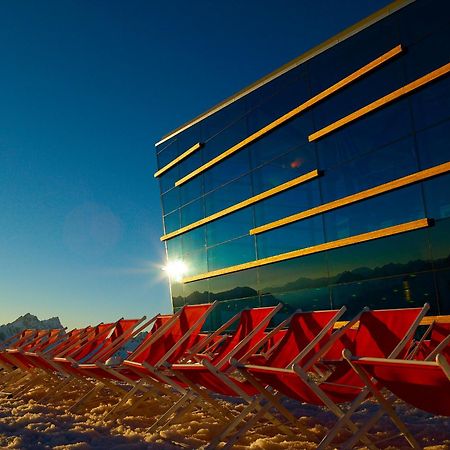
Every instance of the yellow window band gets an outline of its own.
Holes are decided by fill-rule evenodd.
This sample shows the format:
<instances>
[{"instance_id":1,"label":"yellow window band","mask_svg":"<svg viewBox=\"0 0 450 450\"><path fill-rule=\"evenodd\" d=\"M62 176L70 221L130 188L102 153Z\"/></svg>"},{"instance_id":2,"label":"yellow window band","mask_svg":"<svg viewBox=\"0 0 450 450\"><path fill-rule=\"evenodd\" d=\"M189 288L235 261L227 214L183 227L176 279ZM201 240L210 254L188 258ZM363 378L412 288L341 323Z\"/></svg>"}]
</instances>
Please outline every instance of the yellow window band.
<instances>
[{"instance_id":1,"label":"yellow window band","mask_svg":"<svg viewBox=\"0 0 450 450\"><path fill-rule=\"evenodd\" d=\"M278 220L252 229L249 234L254 235L268 231L298 221L329 211L354 203L403 187L411 184L425 180L432 177L446 173L450 171L450 162L439 165L406 176L348 196L301 212Z\"/></svg>"},{"instance_id":2,"label":"yellow window band","mask_svg":"<svg viewBox=\"0 0 450 450\"><path fill-rule=\"evenodd\" d=\"M209 216L190 224L170 233L164 235L159 239L163 241L167 240L196 228L230 214L234 212L270 197L320 176L322 174L316 169L294 179L256 195Z\"/></svg>"},{"instance_id":3,"label":"yellow window band","mask_svg":"<svg viewBox=\"0 0 450 450\"><path fill-rule=\"evenodd\" d=\"M414 230L424 228L430 226L431 222L428 218L421 219L389 227L329 242L301 249L296 250L257 260L197 275L183 278L182 282L187 283L208 278L219 276L266 265L282 261L304 256L342 247L373 240Z\"/></svg>"},{"instance_id":4,"label":"yellow window band","mask_svg":"<svg viewBox=\"0 0 450 450\"><path fill-rule=\"evenodd\" d=\"M449 63L404 86L354 112L333 123L310 135L307 139L311 142L323 137L332 132L368 114L417 89L450 72L450 63Z\"/></svg>"},{"instance_id":5,"label":"yellow window band","mask_svg":"<svg viewBox=\"0 0 450 450\"><path fill-rule=\"evenodd\" d=\"M204 144L199 142L195 144L183 153L163 167L157 171L154 175L155 179L161 175L177 164L179 163L190 155L204 146Z\"/></svg>"},{"instance_id":6,"label":"yellow window band","mask_svg":"<svg viewBox=\"0 0 450 450\"><path fill-rule=\"evenodd\" d=\"M183 184L201 173L207 170L229 156L239 151L248 145L304 111L314 105L338 91L364 75L375 69L379 66L402 52L402 45L398 45L379 57L341 80L277 119L230 148L224 152L198 168L177 181L174 186L179 186Z\"/></svg>"}]
</instances>

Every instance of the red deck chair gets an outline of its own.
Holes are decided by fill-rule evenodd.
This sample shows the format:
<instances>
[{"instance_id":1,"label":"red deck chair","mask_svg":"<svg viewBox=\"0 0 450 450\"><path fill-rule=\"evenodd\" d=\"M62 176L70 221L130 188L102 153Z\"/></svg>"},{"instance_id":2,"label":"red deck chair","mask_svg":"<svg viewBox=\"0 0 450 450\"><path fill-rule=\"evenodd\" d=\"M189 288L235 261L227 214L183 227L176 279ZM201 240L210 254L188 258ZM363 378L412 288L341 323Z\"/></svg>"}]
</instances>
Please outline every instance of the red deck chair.
<instances>
[{"instance_id":1,"label":"red deck chair","mask_svg":"<svg viewBox=\"0 0 450 450\"><path fill-rule=\"evenodd\" d=\"M10 359L7 358L7 354L6 349L17 349L23 346L29 342L33 339L37 339L38 330L30 329L26 329L9 338L8 340L1 343L0 356L0 367L4 369L8 373L16 369L16 365L13 364Z\"/></svg>"},{"instance_id":2,"label":"red deck chair","mask_svg":"<svg viewBox=\"0 0 450 450\"><path fill-rule=\"evenodd\" d=\"M397 397L415 407L436 415L450 416L450 364L443 355L437 355L435 362L429 361L417 361L361 357L353 357L350 351L344 351L344 356L359 377L364 382L380 405L383 412L387 414L412 447L416 449L421 449L421 447L398 416L392 406L392 399L387 399L380 389L386 388ZM373 425L373 421L369 420L356 435L367 432ZM352 445L351 440L347 445Z\"/></svg>"},{"instance_id":3,"label":"red deck chair","mask_svg":"<svg viewBox=\"0 0 450 450\"><path fill-rule=\"evenodd\" d=\"M311 312L296 312L289 320L289 326L287 330L283 330L283 337L277 344L264 364L271 367L281 369L290 368L296 364L303 366L305 370L314 369L313 365L307 368L305 366L306 362L311 360L312 356L326 345L331 345L330 341L334 325L345 312L347 308L343 307L339 310L331 310ZM227 426L206 448L216 448L220 441L224 441L235 428L246 419L248 415L254 411L258 411L258 418L263 416L273 403L286 419L295 425L297 420L279 401L278 395L265 389L246 369L242 371L246 381L246 385L250 387L247 393L260 394L257 399L248 402L248 406L233 420ZM244 364L235 360L231 361L235 367L245 369L258 366L249 358L250 364ZM254 419L251 425L244 428L232 437L235 443L258 419ZM338 338L338 334L333 335L333 342ZM353 322L348 324L347 328L357 321L356 317ZM262 402L266 401L268 406L264 408ZM273 334L278 335L279 331ZM273 337L268 336L269 340Z\"/></svg>"},{"instance_id":4,"label":"red deck chair","mask_svg":"<svg viewBox=\"0 0 450 450\"><path fill-rule=\"evenodd\" d=\"M75 369L85 377L92 377L104 384L109 381L118 381L133 386L129 392L122 391L121 400L104 415L105 420L127 402L130 398L135 397L141 392L147 396L155 395L155 390L170 395L170 391L163 385L169 380L163 375L165 364L175 362L182 358L194 344L209 313L213 310L217 303L194 305L186 305L153 333L125 360L118 366L109 366L99 361L94 364L80 364ZM181 388L171 380L170 385L176 388ZM109 383L108 387L114 388L114 384ZM96 389L102 388L101 383Z\"/></svg>"},{"instance_id":5,"label":"red deck chair","mask_svg":"<svg viewBox=\"0 0 450 450\"><path fill-rule=\"evenodd\" d=\"M264 332L270 321L281 308L282 304L272 307L266 307L244 310L239 313L227 323L228 325L239 320L237 328L233 335L219 348L218 352L212 359L204 358L200 363L174 364L170 366L171 371L181 385L188 386L189 390L151 426L147 432L153 432L166 426L175 419L179 420L182 415L192 408L192 402L202 402L206 407L210 405L223 415L227 417L233 417L230 412L223 408L209 395L208 391L228 396L240 396L250 402L255 392L254 387L229 378L229 373L234 370L230 363L230 359L245 360L251 355L262 345L261 340L269 338Z\"/></svg>"},{"instance_id":6,"label":"red deck chair","mask_svg":"<svg viewBox=\"0 0 450 450\"><path fill-rule=\"evenodd\" d=\"M413 352L412 357L413 359L424 360L434 360L435 356L439 353L443 354L446 358L450 360L450 323L443 323L433 322L422 339L418 342L416 347ZM429 335L431 339L425 339Z\"/></svg>"},{"instance_id":7,"label":"red deck chair","mask_svg":"<svg viewBox=\"0 0 450 450\"><path fill-rule=\"evenodd\" d=\"M321 442L318 448L325 448L332 441L343 426L349 427L353 431L358 430L350 419L353 413L367 396L368 392L358 375L352 370L345 360L336 361L329 377L319 382L309 377L304 367L297 364L290 369L280 369L276 367L257 367L253 366L240 368L255 378L264 386L269 386L289 397L305 403L325 406L338 417L338 422ZM429 307L426 305L422 308L413 308L393 310L364 311L361 315L357 332L349 332L353 339L348 344L355 354L369 356L394 358L405 353L405 349L411 341L416 329ZM309 367L316 362L320 362L320 358L330 350L325 345L321 350L315 353L312 360L305 365ZM347 411L337 405L352 402ZM366 437L360 437L367 443Z\"/></svg>"}]
</instances>

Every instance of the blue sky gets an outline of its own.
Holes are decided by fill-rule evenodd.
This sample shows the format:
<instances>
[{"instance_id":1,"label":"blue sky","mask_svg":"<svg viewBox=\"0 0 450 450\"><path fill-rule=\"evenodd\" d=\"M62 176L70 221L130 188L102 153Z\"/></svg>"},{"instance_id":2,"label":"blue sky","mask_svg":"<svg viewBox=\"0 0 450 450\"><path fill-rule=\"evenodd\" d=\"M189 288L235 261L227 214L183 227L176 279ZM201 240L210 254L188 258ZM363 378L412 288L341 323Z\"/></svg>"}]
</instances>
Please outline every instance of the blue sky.
<instances>
[{"instance_id":1,"label":"blue sky","mask_svg":"<svg viewBox=\"0 0 450 450\"><path fill-rule=\"evenodd\" d=\"M355 22L389 3L384 0L343 0L213 1L206 0L153 2L149 0L2 0L0 10L0 324L8 322L29 311L42 318L58 315L67 327L170 311L168 284L160 268L164 262L163 245L159 242L162 226L158 184L153 177L156 166L154 144L165 134L237 91Z\"/></svg>"}]
</instances>

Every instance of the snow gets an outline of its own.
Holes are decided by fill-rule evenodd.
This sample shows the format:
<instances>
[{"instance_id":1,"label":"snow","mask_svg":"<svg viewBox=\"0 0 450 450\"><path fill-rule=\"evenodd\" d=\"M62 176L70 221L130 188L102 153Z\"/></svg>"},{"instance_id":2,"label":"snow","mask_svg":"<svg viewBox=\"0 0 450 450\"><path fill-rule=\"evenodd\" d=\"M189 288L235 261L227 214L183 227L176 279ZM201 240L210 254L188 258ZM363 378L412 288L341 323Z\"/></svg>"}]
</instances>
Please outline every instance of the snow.
<instances>
[{"instance_id":1,"label":"snow","mask_svg":"<svg viewBox=\"0 0 450 450\"><path fill-rule=\"evenodd\" d=\"M63 329L63 328L58 317L55 317L44 320L41 320L37 317L29 313L28 313L23 316L21 316L13 322L0 326L0 342L12 336L25 329L38 329L42 330L55 329Z\"/></svg>"},{"instance_id":2,"label":"snow","mask_svg":"<svg viewBox=\"0 0 450 450\"><path fill-rule=\"evenodd\" d=\"M130 450L152 449L169 450L184 448L198 448L210 440L215 433L224 427L224 422L217 419L202 410L195 410L186 415L181 423L171 425L160 434L150 434L146 430L164 410L162 402L151 400L137 408L133 416L126 416L116 421L110 420L103 422L101 416L116 400L106 395L96 401L93 407L82 410L77 414L66 412L85 388L80 384L73 387L60 398L44 405L37 400L43 396L43 387L35 388L19 399L10 399L5 396L0 397L0 449L51 449L64 450L68 449L85 450L91 449ZM295 437L289 437L281 433L274 425L260 424L250 431L234 448L238 450L248 449L261 450L314 449L324 434L334 423L334 416L322 408L299 404L290 400L285 405L299 418L297 428L292 427ZM399 402L396 406L401 417L426 450L450 450L450 418L434 416L410 407ZM385 417L371 435L380 439L397 434L389 420ZM375 406L369 402L355 417L357 422L366 419L368 415L375 410ZM383 445L388 450L409 448L400 437ZM224 406L231 407L236 412L242 409L243 405L236 401L230 403L220 399Z\"/></svg>"}]
</instances>

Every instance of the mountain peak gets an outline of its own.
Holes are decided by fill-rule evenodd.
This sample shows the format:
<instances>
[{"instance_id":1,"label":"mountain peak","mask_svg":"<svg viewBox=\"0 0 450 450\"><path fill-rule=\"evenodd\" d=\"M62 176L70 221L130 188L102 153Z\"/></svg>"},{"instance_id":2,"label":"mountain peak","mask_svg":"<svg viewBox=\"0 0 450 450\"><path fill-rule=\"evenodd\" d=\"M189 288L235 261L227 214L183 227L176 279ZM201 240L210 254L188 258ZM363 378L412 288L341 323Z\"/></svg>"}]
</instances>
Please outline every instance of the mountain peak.
<instances>
[{"instance_id":1,"label":"mountain peak","mask_svg":"<svg viewBox=\"0 0 450 450\"><path fill-rule=\"evenodd\" d=\"M45 320L41 320L36 316L30 313L27 313L10 323L0 326L0 341L4 340L25 329L31 328L32 329L64 329L58 317L53 317Z\"/></svg>"}]
</instances>

